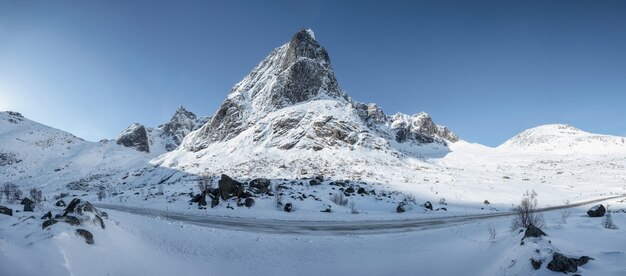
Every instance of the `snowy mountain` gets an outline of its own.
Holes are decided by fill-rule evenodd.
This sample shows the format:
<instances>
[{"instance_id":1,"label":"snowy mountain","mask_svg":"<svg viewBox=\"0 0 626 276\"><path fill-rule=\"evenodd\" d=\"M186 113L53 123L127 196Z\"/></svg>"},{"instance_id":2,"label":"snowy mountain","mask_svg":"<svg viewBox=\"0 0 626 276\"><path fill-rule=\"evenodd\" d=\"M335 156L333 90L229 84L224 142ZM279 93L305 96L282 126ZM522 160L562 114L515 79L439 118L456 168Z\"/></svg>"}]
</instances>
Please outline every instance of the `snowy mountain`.
<instances>
[{"instance_id":1,"label":"snowy mountain","mask_svg":"<svg viewBox=\"0 0 626 276\"><path fill-rule=\"evenodd\" d=\"M0 179L4 182L13 182L21 186L32 187L46 187L54 190L68 187L72 189L91 190L97 185L115 185L121 181L112 177L119 173L125 173L129 168L141 166L149 161L150 156L144 153L118 145L110 141L104 140L100 142L88 142L69 133L40 124L27 119L17 112L0 112Z\"/></svg>"},{"instance_id":2,"label":"snowy mountain","mask_svg":"<svg viewBox=\"0 0 626 276\"><path fill-rule=\"evenodd\" d=\"M241 145L252 147L276 148L284 150L315 150L345 148L353 150L361 148L380 149L390 152L398 152L406 150L406 146L397 146L404 143L415 145L430 143L436 143L445 148L447 142L456 142L459 138L446 128L434 124L431 118L423 112L413 116L398 114L391 117L384 114L382 110L373 104L364 104L354 101L340 88L333 71L328 53L315 39L311 30L302 30L294 35L289 43L275 49L247 76L231 90L226 99L211 119L197 131L193 132L183 140L182 149L196 152L208 148L212 145L236 140Z\"/></svg>"},{"instance_id":3,"label":"snowy mountain","mask_svg":"<svg viewBox=\"0 0 626 276\"><path fill-rule=\"evenodd\" d=\"M545 125L526 130L507 141L497 148L500 150L509 152L514 151L519 151L539 153L546 152L558 154L622 154L626 153L626 138L622 137L589 133L581 130L569 125L559 124L553 124L549 125Z\"/></svg>"},{"instance_id":4,"label":"snowy mountain","mask_svg":"<svg viewBox=\"0 0 626 276\"><path fill-rule=\"evenodd\" d=\"M139 123L135 123L131 125L119 134L116 140L117 144L133 148L141 152L151 153L155 156L176 149L180 144L185 136L192 131L197 129L208 121L209 117L198 117L193 113L180 106L168 122L155 128L145 126Z\"/></svg>"}]
</instances>

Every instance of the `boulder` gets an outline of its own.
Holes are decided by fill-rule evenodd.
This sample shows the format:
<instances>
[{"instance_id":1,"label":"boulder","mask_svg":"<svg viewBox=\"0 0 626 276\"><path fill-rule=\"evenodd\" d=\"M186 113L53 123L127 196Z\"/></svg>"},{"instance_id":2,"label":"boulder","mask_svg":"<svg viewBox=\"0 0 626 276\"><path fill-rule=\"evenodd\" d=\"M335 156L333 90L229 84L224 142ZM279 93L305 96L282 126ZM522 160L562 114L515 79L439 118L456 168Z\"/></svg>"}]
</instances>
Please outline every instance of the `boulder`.
<instances>
[{"instance_id":1,"label":"boulder","mask_svg":"<svg viewBox=\"0 0 626 276\"><path fill-rule=\"evenodd\" d=\"M485 201L483 202L485 205L489 205L491 203L487 200L483 200Z\"/></svg>"},{"instance_id":2,"label":"boulder","mask_svg":"<svg viewBox=\"0 0 626 276\"><path fill-rule=\"evenodd\" d=\"M58 200L55 204L55 206L60 207L65 207L66 205L66 203L61 199L62 200Z\"/></svg>"},{"instance_id":3,"label":"boulder","mask_svg":"<svg viewBox=\"0 0 626 276\"><path fill-rule=\"evenodd\" d=\"M74 226L78 226L81 224L79 218L75 216L67 215L69 216L64 216L58 219L61 221L69 224Z\"/></svg>"},{"instance_id":4,"label":"boulder","mask_svg":"<svg viewBox=\"0 0 626 276\"><path fill-rule=\"evenodd\" d=\"M284 211L287 212L292 212L293 208L292 203L286 203L284 207Z\"/></svg>"},{"instance_id":5,"label":"boulder","mask_svg":"<svg viewBox=\"0 0 626 276\"><path fill-rule=\"evenodd\" d=\"M219 205L220 201L219 196L214 196L216 197L212 197L211 202L211 208L213 208Z\"/></svg>"},{"instance_id":6,"label":"boulder","mask_svg":"<svg viewBox=\"0 0 626 276\"><path fill-rule=\"evenodd\" d=\"M24 206L23 211L26 212L34 212L35 207L35 203L31 201L24 204Z\"/></svg>"},{"instance_id":7,"label":"boulder","mask_svg":"<svg viewBox=\"0 0 626 276\"><path fill-rule=\"evenodd\" d=\"M7 216L12 216L13 210L5 206L0 206L0 214L9 215Z\"/></svg>"},{"instance_id":8,"label":"boulder","mask_svg":"<svg viewBox=\"0 0 626 276\"><path fill-rule=\"evenodd\" d=\"M605 207L601 204L591 207L587 212L587 214L591 217L601 217L605 215L606 211Z\"/></svg>"},{"instance_id":9,"label":"boulder","mask_svg":"<svg viewBox=\"0 0 626 276\"><path fill-rule=\"evenodd\" d=\"M542 260L536 260L532 258L530 260L531 264L535 270L538 270L541 266L543 262Z\"/></svg>"},{"instance_id":10,"label":"boulder","mask_svg":"<svg viewBox=\"0 0 626 276\"><path fill-rule=\"evenodd\" d=\"M221 178L218 182L219 193L223 200L229 199L233 197L240 197L243 193L243 184L235 180L222 173Z\"/></svg>"},{"instance_id":11,"label":"boulder","mask_svg":"<svg viewBox=\"0 0 626 276\"><path fill-rule=\"evenodd\" d=\"M44 221L42 224L42 229L44 229L58 222L56 219L51 219Z\"/></svg>"},{"instance_id":12,"label":"boulder","mask_svg":"<svg viewBox=\"0 0 626 276\"><path fill-rule=\"evenodd\" d=\"M321 181L318 179L312 179L309 181L309 185L312 186L317 186L321 184Z\"/></svg>"},{"instance_id":13,"label":"boulder","mask_svg":"<svg viewBox=\"0 0 626 276\"><path fill-rule=\"evenodd\" d=\"M258 178L250 181L249 186L252 192L256 194L268 193L270 190L271 181L268 179L262 178Z\"/></svg>"},{"instance_id":14,"label":"boulder","mask_svg":"<svg viewBox=\"0 0 626 276\"><path fill-rule=\"evenodd\" d=\"M207 206L206 196L202 195L203 196L199 199L198 204L198 208L202 208L206 206Z\"/></svg>"},{"instance_id":15,"label":"boulder","mask_svg":"<svg viewBox=\"0 0 626 276\"><path fill-rule=\"evenodd\" d=\"M347 193L351 193L349 194L354 193L355 193L355 189L353 187L350 187L346 188L344 192Z\"/></svg>"},{"instance_id":16,"label":"boulder","mask_svg":"<svg viewBox=\"0 0 626 276\"><path fill-rule=\"evenodd\" d=\"M428 201L424 203L423 206L427 209L431 210L432 212L433 208L432 204Z\"/></svg>"},{"instance_id":17,"label":"boulder","mask_svg":"<svg viewBox=\"0 0 626 276\"><path fill-rule=\"evenodd\" d=\"M548 264L547 268L552 271L557 272L562 272L564 273L571 272L573 273L577 271L578 266L581 266L587 263L588 261L594 259L587 256L583 256L579 259L573 258L569 258L559 253L554 252L552 261Z\"/></svg>"},{"instance_id":18,"label":"boulder","mask_svg":"<svg viewBox=\"0 0 626 276\"><path fill-rule=\"evenodd\" d=\"M24 205L33 203L35 202L30 199L26 197L19 203L22 205Z\"/></svg>"},{"instance_id":19,"label":"boulder","mask_svg":"<svg viewBox=\"0 0 626 276\"><path fill-rule=\"evenodd\" d=\"M539 228L531 224L526 228L524 236L522 239L522 240L529 237L537 237L546 236L548 235Z\"/></svg>"},{"instance_id":20,"label":"boulder","mask_svg":"<svg viewBox=\"0 0 626 276\"><path fill-rule=\"evenodd\" d=\"M358 195L359 194L365 194L365 195L369 194L366 190L365 188L361 187L357 190Z\"/></svg>"},{"instance_id":21,"label":"boulder","mask_svg":"<svg viewBox=\"0 0 626 276\"><path fill-rule=\"evenodd\" d=\"M205 196L202 194L196 194L196 195L192 197L192 198L189 202L193 203L197 203Z\"/></svg>"},{"instance_id":22,"label":"boulder","mask_svg":"<svg viewBox=\"0 0 626 276\"><path fill-rule=\"evenodd\" d=\"M49 213L48 211L45 215L40 218L42 219L50 219L52 218L52 214L50 210Z\"/></svg>"},{"instance_id":23,"label":"boulder","mask_svg":"<svg viewBox=\"0 0 626 276\"><path fill-rule=\"evenodd\" d=\"M66 208L64 214L62 215L66 216L69 213L76 213L82 215L88 213L92 213L99 216L101 215L100 211L95 208L90 202L86 201L82 201L78 198L74 198Z\"/></svg>"},{"instance_id":24,"label":"boulder","mask_svg":"<svg viewBox=\"0 0 626 276\"><path fill-rule=\"evenodd\" d=\"M402 202L397 206L396 211L398 213L402 213L406 211L404 207L406 205Z\"/></svg>"},{"instance_id":25,"label":"boulder","mask_svg":"<svg viewBox=\"0 0 626 276\"><path fill-rule=\"evenodd\" d=\"M253 206L255 203L254 199L250 197L249 197L245 199L244 205L249 208Z\"/></svg>"},{"instance_id":26,"label":"boulder","mask_svg":"<svg viewBox=\"0 0 626 276\"><path fill-rule=\"evenodd\" d=\"M87 230L83 229L76 229L76 234L84 238L86 243L89 244L94 244L94 241L93 234Z\"/></svg>"}]
</instances>

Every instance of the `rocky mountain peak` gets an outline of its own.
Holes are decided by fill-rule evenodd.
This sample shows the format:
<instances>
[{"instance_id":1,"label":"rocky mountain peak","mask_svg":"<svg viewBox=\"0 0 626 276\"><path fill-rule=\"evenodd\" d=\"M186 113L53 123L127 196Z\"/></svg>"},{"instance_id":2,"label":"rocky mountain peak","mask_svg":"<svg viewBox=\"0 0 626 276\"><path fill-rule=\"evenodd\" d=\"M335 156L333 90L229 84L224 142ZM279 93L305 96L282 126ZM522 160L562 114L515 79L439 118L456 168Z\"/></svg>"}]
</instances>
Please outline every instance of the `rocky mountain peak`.
<instances>
[{"instance_id":1,"label":"rocky mountain peak","mask_svg":"<svg viewBox=\"0 0 626 276\"><path fill-rule=\"evenodd\" d=\"M117 144L133 148L139 151L149 153L150 151L149 142L147 133L146 129L142 124L134 123L123 131L116 139Z\"/></svg>"}]
</instances>

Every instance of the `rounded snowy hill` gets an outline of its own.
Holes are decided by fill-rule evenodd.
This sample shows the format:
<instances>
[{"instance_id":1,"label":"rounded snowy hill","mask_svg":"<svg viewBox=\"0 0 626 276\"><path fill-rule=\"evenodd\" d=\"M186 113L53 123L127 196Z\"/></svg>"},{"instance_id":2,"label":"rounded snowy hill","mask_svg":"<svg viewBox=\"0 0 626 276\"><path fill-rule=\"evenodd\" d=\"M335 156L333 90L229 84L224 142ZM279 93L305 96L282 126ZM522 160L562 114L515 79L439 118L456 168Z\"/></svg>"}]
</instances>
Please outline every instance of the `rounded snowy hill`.
<instances>
[{"instance_id":1,"label":"rounded snowy hill","mask_svg":"<svg viewBox=\"0 0 626 276\"><path fill-rule=\"evenodd\" d=\"M509 152L525 152L540 153L545 152L559 154L622 154L626 153L626 141L625 137L596 134L583 131L570 125L560 124L550 124L529 129L522 132L499 146L498 150Z\"/></svg>"}]
</instances>

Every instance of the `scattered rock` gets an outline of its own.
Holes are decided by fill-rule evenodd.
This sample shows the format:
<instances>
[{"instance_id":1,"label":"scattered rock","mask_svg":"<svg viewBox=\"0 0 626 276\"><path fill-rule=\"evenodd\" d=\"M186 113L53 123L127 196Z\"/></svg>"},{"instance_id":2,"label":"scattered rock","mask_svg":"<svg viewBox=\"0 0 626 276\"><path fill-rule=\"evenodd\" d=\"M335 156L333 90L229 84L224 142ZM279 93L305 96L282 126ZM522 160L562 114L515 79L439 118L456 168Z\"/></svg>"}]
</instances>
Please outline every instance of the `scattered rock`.
<instances>
[{"instance_id":1,"label":"scattered rock","mask_svg":"<svg viewBox=\"0 0 626 276\"><path fill-rule=\"evenodd\" d=\"M196 195L192 197L192 199L188 202L195 203L196 203L200 201L204 196L203 194L196 194Z\"/></svg>"},{"instance_id":2,"label":"scattered rock","mask_svg":"<svg viewBox=\"0 0 626 276\"><path fill-rule=\"evenodd\" d=\"M26 197L23 199L22 200L20 204L22 205L31 204L35 202L30 199Z\"/></svg>"},{"instance_id":3,"label":"scattered rock","mask_svg":"<svg viewBox=\"0 0 626 276\"><path fill-rule=\"evenodd\" d=\"M76 233L80 236L84 238L86 243L89 244L94 244L94 241L93 234L87 230L83 229L76 229Z\"/></svg>"},{"instance_id":4,"label":"scattered rock","mask_svg":"<svg viewBox=\"0 0 626 276\"><path fill-rule=\"evenodd\" d=\"M250 197L249 197L245 199L244 205L249 208L251 208L255 203L254 199Z\"/></svg>"},{"instance_id":5,"label":"scattered rock","mask_svg":"<svg viewBox=\"0 0 626 276\"><path fill-rule=\"evenodd\" d=\"M250 181L249 186L253 193L257 194L268 193L271 183L272 182L268 179L262 178L258 178Z\"/></svg>"},{"instance_id":6,"label":"scattered rock","mask_svg":"<svg viewBox=\"0 0 626 276\"><path fill-rule=\"evenodd\" d=\"M396 209L397 213L402 213L406 211L404 207L405 205L402 201L397 207Z\"/></svg>"},{"instance_id":7,"label":"scattered rock","mask_svg":"<svg viewBox=\"0 0 626 276\"><path fill-rule=\"evenodd\" d=\"M485 205L489 205L491 203L487 200L483 200L485 201L483 202Z\"/></svg>"},{"instance_id":8,"label":"scattered rock","mask_svg":"<svg viewBox=\"0 0 626 276\"><path fill-rule=\"evenodd\" d=\"M537 237L546 236L548 235L539 228L531 224L526 228L524 236L522 239L522 240L529 237Z\"/></svg>"},{"instance_id":9,"label":"scattered rock","mask_svg":"<svg viewBox=\"0 0 626 276\"><path fill-rule=\"evenodd\" d=\"M9 215L7 216L12 216L13 210L5 206L0 206L0 214Z\"/></svg>"},{"instance_id":10,"label":"scattered rock","mask_svg":"<svg viewBox=\"0 0 626 276\"><path fill-rule=\"evenodd\" d=\"M213 197L212 196L211 204L211 208L213 208L219 205L220 201L219 197L217 196Z\"/></svg>"},{"instance_id":11,"label":"scattered rock","mask_svg":"<svg viewBox=\"0 0 626 276\"><path fill-rule=\"evenodd\" d=\"M198 202L198 208L201 208L207 206L206 196L202 195Z\"/></svg>"},{"instance_id":12,"label":"scattered rock","mask_svg":"<svg viewBox=\"0 0 626 276\"><path fill-rule=\"evenodd\" d=\"M427 209L431 210L432 212L433 208L432 204L428 201L424 203L423 206Z\"/></svg>"},{"instance_id":13,"label":"scattered rock","mask_svg":"<svg viewBox=\"0 0 626 276\"><path fill-rule=\"evenodd\" d=\"M35 203L31 201L24 204L24 208L23 211L26 212L34 212L35 207Z\"/></svg>"},{"instance_id":14,"label":"scattered rock","mask_svg":"<svg viewBox=\"0 0 626 276\"><path fill-rule=\"evenodd\" d=\"M321 184L321 181L317 179L312 179L309 181L309 185L312 186L316 186Z\"/></svg>"},{"instance_id":15,"label":"scattered rock","mask_svg":"<svg viewBox=\"0 0 626 276\"><path fill-rule=\"evenodd\" d=\"M319 211L321 212L332 213L332 211L330 207L326 208L325 210Z\"/></svg>"},{"instance_id":16,"label":"scattered rock","mask_svg":"<svg viewBox=\"0 0 626 276\"><path fill-rule=\"evenodd\" d=\"M66 205L66 203L61 199L62 200L58 200L55 204L55 206L60 207L65 207Z\"/></svg>"},{"instance_id":17,"label":"scattered rock","mask_svg":"<svg viewBox=\"0 0 626 276\"><path fill-rule=\"evenodd\" d=\"M42 224L42 229L44 229L58 222L56 219L51 219L44 221Z\"/></svg>"},{"instance_id":18,"label":"scattered rock","mask_svg":"<svg viewBox=\"0 0 626 276\"><path fill-rule=\"evenodd\" d=\"M80 224L80 220L75 216L67 215L69 216L64 216L59 219L59 220L74 226L79 226Z\"/></svg>"},{"instance_id":19,"label":"scattered rock","mask_svg":"<svg viewBox=\"0 0 626 276\"><path fill-rule=\"evenodd\" d=\"M573 258L569 258L559 253L554 252L552 261L548 264L547 268L552 271L559 272L565 272L563 273L572 272L576 272L578 267L586 264L590 260L594 259L587 256L583 256L578 259Z\"/></svg>"},{"instance_id":20,"label":"scattered rock","mask_svg":"<svg viewBox=\"0 0 626 276\"><path fill-rule=\"evenodd\" d=\"M52 218L52 214L50 210L49 213L48 211L45 215L40 218L42 219L50 219Z\"/></svg>"},{"instance_id":21,"label":"scattered rock","mask_svg":"<svg viewBox=\"0 0 626 276\"><path fill-rule=\"evenodd\" d=\"M236 196L237 197L241 196L243 193L243 184L235 180L224 174L223 175L222 173L221 178L218 182L219 192L223 200L228 200L228 199Z\"/></svg>"},{"instance_id":22,"label":"scattered rock","mask_svg":"<svg viewBox=\"0 0 626 276\"><path fill-rule=\"evenodd\" d=\"M601 204L591 207L587 212L587 214L591 217L601 217L605 215L606 211L605 207Z\"/></svg>"},{"instance_id":23,"label":"scattered rock","mask_svg":"<svg viewBox=\"0 0 626 276\"><path fill-rule=\"evenodd\" d=\"M359 194L365 194L365 195L369 194L366 190L365 188L361 187L360 187L357 192Z\"/></svg>"},{"instance_id":24,"label":"scattered rock","mask_svg":"<svg viewBox=\"0 0 626 276\"><path fill-rule=\"evenodd\" d=\"M286 203L284 207L284 211L287 212L292 212L292 203Z\"/></svg>"},{"instance_id":25,"label":"scattered rock","mask_svg":"<svg viewBox=\"0 0 626 276\"><path fill-rule=\"evenodd\" d=\"M538 270L541 266L543 262L542 260L536 260L532 258L530 260L531 264L535 270Z\"/></svg>"},{"instance_id":26,"label":"scattered rock","mask_svg":"<svg viewBox=\"0 0 626 276\"><path fill-rule=\"evenodd\" d=\"M107 213L103 211L99 212L101 213L101 217L107 219L108 219L108 213Z\"/></svg>"},{"instance_id":27,"label":"scattered rock","mask_svg":"<svg viewBox=\"0 0 626 276\"><path fill-rule=\"evenodd\" d=\"M346 188L344 192L347 193L352 194L350 193L355 193L355 189L353 187L349 187L347 188Z\"/></svg>"}]
</instances>

